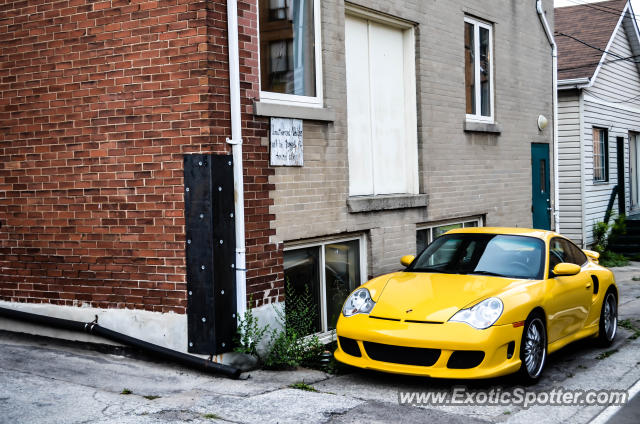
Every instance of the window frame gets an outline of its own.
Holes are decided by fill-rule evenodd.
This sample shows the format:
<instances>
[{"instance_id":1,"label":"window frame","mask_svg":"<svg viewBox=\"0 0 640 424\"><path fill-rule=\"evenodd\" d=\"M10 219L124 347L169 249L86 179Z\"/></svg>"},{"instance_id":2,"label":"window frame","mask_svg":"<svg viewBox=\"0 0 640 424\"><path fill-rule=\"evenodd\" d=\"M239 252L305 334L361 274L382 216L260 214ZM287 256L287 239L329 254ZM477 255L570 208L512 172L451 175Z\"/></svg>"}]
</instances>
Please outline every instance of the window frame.
<instances>
[{"instance_id":1,"label":"window frame","mask_svg":"<svg viewBox=\"0 0 640 424\"><path fill-rule=\"evenodd\" d=\"M555 236L550 239L547 247L548 263L547 270L549 278L553 278L553 268L551 265L551 251L552 245L557 239L561 244L565 242L568 247L572 246L579 251L584 259L584 262L580 264L576 264L582 268L589 263L588 258L582 249L581 249L574 243L570 240L563 237ZM565 260L564 263L570 263L575 264L575 262Z\"/></svg>"},{"instance_id":2,"label":"window frame","mask_svg":"<svg viewBox=\"0 0 640 424\"><path fill-rule=\"evenodd\" d=\"M368 255L367 246L367 239L364 233L357 235L338 237L317 239L304 241L286 242L282 252L295 250L314 247L319 249L319 261L320 297L320 322L321 330L315 335L329 335L335 331L328 329L327 305L326 294L326 277L325 246L330 244L343 242L358 241L359 247L359 259L360 283L356 282L357 288L368 281L367 268L367 259Z\"/></svg>"},{"instance_id":3,"label":"window frame","mask_svg":"<svg viewBox=\"0 0 640 424\"><path fill-rule=\"evenodd\" d=\"M262 90L261 48L260 47L260 10L257 11L258 65L259 97L260 102L284 105L320 108L324 108L323 85L322 47L321 28L321 0L313 0L314 10L314 28L315 50L314 54L315 62L315 74L316 96L306 96L265 91ZM256 7L260 7L258 2Z\"/></svg>"},{"instance_id":4,"label":"window frame","mask_svg":"<svg viewBox=\"0 0 640 424\"><path fill-rule=\"evenodd\" d=\"M476 99L475 110L473 114L466 113L466 85L465 88L465 110L466 120L472 122L495 123L495 83L494 85L495 78L493 30L493 25L469 16L464 16L464 22L472 24L474 29L474 86ZM480 28L486 28L489 32L489 67L491 72L489 81L490 116L483 116L481 113L481 96L480 73L480 50L479 33ZM466 62L463 67L466 71Z\"/></svg>"},{"instance_id":5,"label":"window frame","mask_svg":"<svg viewBox=\"0 0 640 424\"><path fill-rule=\"evenodd\" d=\"M592 156L593 164L592 168L593 176L593 183L608 183L610 170L609 163L609 134L608 129L603 127L593 126L592 129ZM597 165L603 165L603 179L596 179L596 155L595 150L596 136L596 131L604 133L604 137L601 154L600 155L602 162ZM600 140L597 141L600 143Z\"/></svg>"},{"instance_id":6,"label":"window frame","mask_svg":"<svg viewBox=\"0 0 640 424\"><path fill-rule=\"evenodd\" d=\"M432 243L435 239L433 236L433 232L434 228L455 224L459 224L459 223L463 225L461 228L471 228L484 227L484 215L474 215L472 216L459 218L438 222L427 223L416 226L416 250L417 250L417 233L420 231L428 230L428 234L426 246ZM471 222L476 222L476 227L468 227L464 225L466 224ZM416 255L420 253L419 251L416 251Z\"/></svg>"}]
</instances>

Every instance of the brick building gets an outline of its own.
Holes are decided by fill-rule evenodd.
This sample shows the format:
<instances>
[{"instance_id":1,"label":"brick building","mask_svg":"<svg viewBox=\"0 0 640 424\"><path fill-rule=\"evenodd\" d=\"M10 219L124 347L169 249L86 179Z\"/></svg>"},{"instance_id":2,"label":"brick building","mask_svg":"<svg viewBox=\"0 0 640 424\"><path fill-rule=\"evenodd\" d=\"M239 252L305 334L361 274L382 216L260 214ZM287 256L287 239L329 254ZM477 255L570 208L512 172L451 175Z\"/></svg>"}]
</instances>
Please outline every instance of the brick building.
<instances>
[{"instance_id":1,"label":"brick building","mask_svg":"<svg viewBox=\"0 0 640 424\"><path fill-rule=\"evenodd\" d=\"M540 130L536 124L539 114L552 118L551 51L533 3L507 1L445 1L238 0L247 258L247 296L265 321L273 314L270 303L283 299L284 274L296 290L309 286L317 308L317 330L327 334L347 293L370 276L397 269L400 255L415 252L450 226L473 225L532 226L532 175L540 175L531 155L534 145L552 151L550 129ZM187 294L184 155L199 153L229 154L230 116L226 1L181 0L62 0L5 1L0 10L0 305L82 320L95 315L112 328L181 350L187 350ZM271 117L275 124L302 125L303 166L270 166ZM551 160L547 157L542 169L548 185ZM543 1L546 10L554 10L551 0ZM2 322L3 328L16 328L17 323Z\"/></svg>"},{"instance_id":2,"label":"brick building","mask_svg":"<svg viewBox=\"0 0 640 424\"><path fill-rule=\"evenodd\" d=\"M79 310L41 306L39 310L65 317L89 318L96 308L152 311L115 317L112 326L136 334L146 334L145 324L163 321L161 313L185 314L186 301L183 155L196 152L229 153L230 126L226 2L185 0L31 1L4 1L0 13L0 299L12 303L39 303L86 307ZM258 64L257 7L254 1L239 1L242 117L245 160L246 239L249 293L260 291L259 302L276 300L282 276L282 255L269 240L272 233L268 175L268 148L260 142L268 133L268 120L251 114L251 100L259 94ZM151 336L151 340L185 350L187 336L177 333L170 343L163 340L166 335ZM172 316L167 325L184 325L183 319Z\"/></svg>"}]
</instances>

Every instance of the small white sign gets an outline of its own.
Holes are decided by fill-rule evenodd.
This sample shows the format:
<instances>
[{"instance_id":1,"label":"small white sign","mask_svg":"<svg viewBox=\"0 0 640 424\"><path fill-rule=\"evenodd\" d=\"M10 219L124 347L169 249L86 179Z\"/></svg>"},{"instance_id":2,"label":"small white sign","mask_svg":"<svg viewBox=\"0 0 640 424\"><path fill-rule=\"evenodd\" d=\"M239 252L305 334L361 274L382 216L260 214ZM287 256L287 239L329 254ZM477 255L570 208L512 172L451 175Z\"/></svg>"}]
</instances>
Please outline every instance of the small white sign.
<instances>
[{"instance_id":1,"label":"small white sign","mask_svg":"<svg viewBox=\"0 0 640 424\"><path fill-rule=\"evenodd\" d=\"M279 118L271 117L270 142L270 165L275 166L303 166L303 122L299 119Z\"/></svg>"}]
</instances>

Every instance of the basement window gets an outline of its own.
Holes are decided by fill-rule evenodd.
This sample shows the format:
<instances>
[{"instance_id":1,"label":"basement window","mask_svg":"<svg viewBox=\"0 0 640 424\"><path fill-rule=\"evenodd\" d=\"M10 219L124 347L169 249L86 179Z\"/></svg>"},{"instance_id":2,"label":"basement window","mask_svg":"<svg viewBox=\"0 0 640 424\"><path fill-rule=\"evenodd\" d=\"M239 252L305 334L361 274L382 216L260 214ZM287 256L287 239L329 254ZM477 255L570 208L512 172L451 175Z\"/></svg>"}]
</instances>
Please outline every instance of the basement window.
<instances>
[{"instance_id":1,"label":"basement window","mask_svg":"<svg viewBox=\"0 0 640 424\"><path fill-rule=\"evenodd\" d=\"M287 293L291 292L298 298L310 297L315 322L313 332L326 332L335 328L343 304L347 297L355 288L363 283L366 275L364 240L364 236L359 236L354 238L336 239L306 244L298 244L284 249L284 264L285 284L288 285Z\"/></svg>"},{"instance_id":2,"label":"basement window","mask_svg":"<svg viewBox=\"0 0 640 424\"><path fill-rule=\"evenodd\" d=\"M419 226L416 235L416 253L418 254L428 246L432 242L441 235L450 230L458 228L479 227L483 227L483 218L480 216L475 216L454 221L442 222L435 224L427 224L423 226Z\"/></svg>"}]
</instances>

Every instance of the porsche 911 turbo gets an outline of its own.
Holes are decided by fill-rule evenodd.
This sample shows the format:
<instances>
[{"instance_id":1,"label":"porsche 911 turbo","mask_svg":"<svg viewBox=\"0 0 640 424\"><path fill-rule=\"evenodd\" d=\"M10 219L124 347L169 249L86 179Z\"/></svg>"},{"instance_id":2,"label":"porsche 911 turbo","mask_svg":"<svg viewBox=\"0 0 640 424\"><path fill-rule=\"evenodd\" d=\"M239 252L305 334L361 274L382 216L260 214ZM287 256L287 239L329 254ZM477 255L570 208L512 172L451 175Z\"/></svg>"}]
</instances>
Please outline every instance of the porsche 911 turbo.
<instances>
[{"instance_id":1,"label":"porsche 911 turbo","mask_svg":"<svg viewBox=\"0 0 640 424\"><path fill-rule=\"evenodd\" d=\"M519 372L529 384L540 377L548 355L576 340L591 337L603 345L610 345L615 338L617 327L618 292L612 272L598 264L598 253L578 248L568 239L554 232L533 229L484 227L454 229L439 237L416 257L406 256L401 259L404 270L372 279L352 292L345 302L337 324L338 347L335 353L335 359L352 366L394 373L444 378L489 378Z\"/></svg>"}]
</instances>

